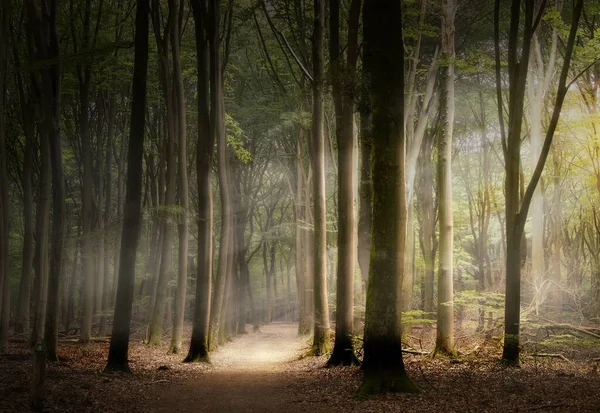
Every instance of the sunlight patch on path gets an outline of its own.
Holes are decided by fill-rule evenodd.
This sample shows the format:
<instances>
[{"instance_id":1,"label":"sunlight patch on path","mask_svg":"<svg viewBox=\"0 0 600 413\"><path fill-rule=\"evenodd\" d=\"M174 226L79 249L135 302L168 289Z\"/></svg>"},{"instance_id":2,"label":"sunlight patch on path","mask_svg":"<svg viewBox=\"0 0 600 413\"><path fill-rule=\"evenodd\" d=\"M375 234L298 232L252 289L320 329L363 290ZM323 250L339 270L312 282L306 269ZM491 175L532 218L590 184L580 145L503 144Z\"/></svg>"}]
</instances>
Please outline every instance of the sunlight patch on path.
<instances>
[{"instance_id":1,"label":"sunlight patch on path","mask_svg":"<svg viewBox=\"0 0 600 413\"><path fill-rule=\"evenodd\" d=\"M217 370L271 371L280 369L283 364L297 358L301 350L306 344L302 338L297 335L297 324L272 323L268 325L261 326L260 332L237 336L235 340L220 347L211 356L212 361Z\"/></svg>"}]
</instances>

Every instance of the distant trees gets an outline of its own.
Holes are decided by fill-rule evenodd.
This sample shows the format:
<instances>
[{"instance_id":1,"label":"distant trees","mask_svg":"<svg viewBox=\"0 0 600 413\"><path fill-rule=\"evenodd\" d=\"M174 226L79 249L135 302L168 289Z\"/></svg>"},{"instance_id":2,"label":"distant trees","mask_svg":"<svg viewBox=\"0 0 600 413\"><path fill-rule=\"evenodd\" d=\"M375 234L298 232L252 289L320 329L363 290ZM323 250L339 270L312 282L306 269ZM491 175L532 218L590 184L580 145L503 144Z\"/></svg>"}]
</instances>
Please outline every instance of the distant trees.
<instances>
[{"instance_id":1,"label":"distant trees","mask_svg":"<svg viewBox=\"0 0 600 413\"><path fill-rule=\"evenodd\" d=\"M511 5L508 53L509 91L508 105L509 111L506 136L502 136L506 176L505 180L506 200L506 252L505 331L503 354L503 360L510 364L519 364L520 338L521 265L521 244L526 220L533 197L547 159L567 91L567 81L583 4L583 0L575 0L571 25L567 41L551 119L545 137L532 177L524 193L520 193L521 183L520 179L521 167L521 133L524 117L524 107L526 86L532 42L544 11L545 2L537 9L535 0L513 0ZM495 25L499 26L499 0L496 4ZM521 9L524 5L525 12L522 35L520 31L521 21ZM503 107L502 97L499 93L498 107ZM500 41L496 30L496 45ZM499 121L504 124L503 114ZM500 64L497 56L496 66ZM518 44L521 44L520 54Z\"/></svg>"}]
</instances>

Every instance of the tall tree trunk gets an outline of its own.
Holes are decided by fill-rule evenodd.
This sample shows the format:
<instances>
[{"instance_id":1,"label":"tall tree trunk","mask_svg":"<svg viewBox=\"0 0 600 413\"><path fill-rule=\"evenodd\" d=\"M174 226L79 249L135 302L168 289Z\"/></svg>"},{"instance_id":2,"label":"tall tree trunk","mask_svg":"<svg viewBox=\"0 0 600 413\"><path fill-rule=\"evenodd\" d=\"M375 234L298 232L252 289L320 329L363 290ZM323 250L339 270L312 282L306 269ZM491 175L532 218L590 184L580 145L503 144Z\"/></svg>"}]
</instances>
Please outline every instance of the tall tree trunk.
<instances>
[{"instance_id":1,"label":"tall tree trunk","mask_svg":"<svg viewBox=\"0 0 600 413\"><path fill-rule=\"evenodd\" d=\"M220 242L217 273L211 311L209 345L211 350L216 347L224 324L223 310L225 306L225 292L227 285L227 277L231 275L229 270L232 223L231 204L229 182L224 110L219 33L219 22L220 16L219 5L216 0L209 0L208 10L210 62L211 96L211 133L217 145L217 160L220 196L221 200L221 217Z\"/></svg>"},{"instance_id":2,"label":"tall tree trunk","mask_svg":"<svg viewBox=\"0 0 600 413\"><path fill-rule=\"evenodd\" d=\"M342 64L340 45L339 0L330 0L330 61L336 117L336 133L338 152L338 265L336 291L336 320L334 348L331 356L327 363L331 365L350 365L359 363L354 353L352 339L354 315L354 273L356 258L356 235L354 202L355 196L354 167L354 84L345 83L342 89L342 72L353 80L358 56L358 30L361 0L354 0L351 5L348 40L348 64Z\"/></svg>"},{"instance_id":3,"label":"tall tree trunk","mask_svg":"<svg viewBox=\"0 0 600 413\"><path fill-rule=\"evenodd\" d=\"M530 129L529 137L530 143L530 162L533 170L539 158L543 142L542 129L542 120L545 100L555 73L555 67L558 39L557 32L555 28L552 32L552 39L549 51L549 60L546 68L542 56L542 49L539 36L537 32L533 34L529 60L531 65L528 74L527 92L528 98L528 118ZM544 285L545 281L544 242L544 201L543 184L535 188L530 207L536 212L532 215L531 226L531 269L530 273L531 282L534 287L534 305L536 316L539 312L539 307L545 299Z\"/></svg>"},{"instance_id":4,"label":"tall tree trunk","mask_svg":"<svg viewBox=\"0 0 600 413\"><path fill-rule=\"evenodd\" d=\"M36 216L36 236L34 266L35 271L33 295L33 305L34 317L31 338L31 343L35 344L42 340L44 336L46 303L48 276L48 233L50 206L51 176L50 153L49 143L45 134L40 136L40 171L38 198Z\"/></svg>"},{"instance_id":5,"label":"tall tree trunk","mask_svg":"<svg viewBox=\"0 0 600 413\"><path fill-rule=\"evenodd\" d=\"M129 148L128 152L126 202L124 208L123 226L122 230L123 246L120 252L121 256L120 272L118 280L117 295L109 353L105 371L130 371L128 364L128 351L134 289L135 273L135 260L141 227L141 200L143 152L145 125L147 68L148 60L149 0L137 0L135 28L135 49Z\"/></svg>"},{"instance_id":6,"label":"tall tree trunk","mask_svg":"<svg viewBox=\"0 0 600 413\"><path fill-rule=\"evenodd\" d=\"M165 39L164 44L160 45L161 51L160 61L161 67L160 72L166 110L166 131L166 161L167 165L166 176L165 208L172 208L176 205L177 167L177 155L176 148L178 123L174 96L175 92L173 85L169 83L168 56L167 40ZM148 344L156 346L161 345L162 341L163 324L168 301L169 282L172 275L173 244L175 225L175 214L169 213L163 220L163 237L161 259L155 301L149 331ZM169 21L173 19L172 15L178 13L170 7L169 12ZM157 8L154 13L159 13ZM160 29L155 27L155 31ZM165 36L170 35L165 32Z\"/></svg>"},{"instance_id":7,"label":"tall tree trunk","mask_svg":"<svg viewBox=\"0 0 600 413\"><path fill-rule=\"evenodd\" d=\"M83 246L82 251L83 271L83 309L80 339L82 343L86 343L90 341L92 336L92 321L94 309L94 239L92 234L94 217L93 216L93 173L90 132L89 127L89 80L80 85L80 99L79 130L81 138L81 147L83 162L82 205L83 229Z\"/></svg>"},{"instance_id":8,"label":"tall tree trunk","mask_svg":"<svg viewBox=\"0 0 600 413\"><path fill-rule=\"evenodd\" d=\"M361 270L363 283L363 291L365 296L368 286L371 240L372 218L372 126L372 114L370 110L370 105L366 101L365 97L361 97L360 112L360 132L359 136L360 154L359 202L359 210L357 230L357 244L358 262Z\"/></svg>"},{"instance_id":9,"label":"tall tree trunk","mask_svg":"<svg viewBox=\"0 0 600 413\"><path fill-rule=\"evenodd\" d=\"M96 209L95 218L97 227L95 260L96 262L96 271L94 291L95 297L95 306L99 321L98 334L102 336L105 334L106 326L106 309L103 305L105 266L105 241L104 228L105 230L104 216L102 209L105 203L104 185L103 181L104 177L104 147L103 142L104 122L105 112L101 103L96 105L100 108L97 111L96 153L95 183L96 191Z\"/></svg>"},{"instance_id":10,"label":"tall tree trunk","mask_svg":"<svg viewBox=\"0 0 600 413\"><path fill-rule=\"evenodd\" d=\"M390 391L417 391L416 387L406 373L402 356L401 341L400 301L404 264L407 219L405 169L405 139L403 127L404 97L404 57L401 3L393 0L383 0L378 2L366 1L363 10L364 63L373 117L373 210L371 256L365 320L363 367L364 377L358 396L363 396Z\"/></svg>"},{"instance_id":11,"label":"tall tree trunk","mask_svg":"<svg viewBox=\"0 0 600 413\"><path fill-rule=\"evenodd\" d=\"M327 235L326 220L325 172L325 150L323 92L323 56L325 13L325 0L314 0L314 5L313 58L313 86L312 141L311 155L313 172L314 233L313 256L313 270L314 324L312 352L315 356L323 355L329 351L330 345L329 316L326 275L326 239Z\"/></svg>"},{"instance_id":12,"label":"tall tree trunk","mask_svg":"<svg viewBox=\"0 0 600 413\"><path fill-rule=\"evenodd\" d=\"M50 254L49 279L46 316L45 340L47 348L47 356L49 360L58 360L56 351L58 342L58 318L60 298L60 284L62 275L64 242L66 227L66 209L64 173L60 132L60 113L61 77L60 68L58 63L44 70L43 75L43 85L44 127L50 147L50 160L52 172L52 204L53 214L52 223L53 227ZM59 43L56 24L56 2L51 2L54 9L51 13L52 17L48 25L49 31L47 59L57 60L59 56Z\"/></svg>"},{"instance_id":13,"label":"tall tree trunk","mask_svg":"<svg viewBox=\"0 0 600 413\"><path fill-rule=\"evenodd\" d=\"M197 79L198 137L196 147L196 166L198 201L197 225L198 229L198 239L197 272L192 335L188 354L185 361L189 362L198 361L208 361L208 344L213 264L212 258L213 252L212 226L213 222L212 197L212 167L214 148L214 136L211 132L209 112L209 83L207 29L205 25L206 19L206 0L191 0L195 27L197 68Z\"/></svg>"},{"instance_id":14,"label":"tall tree trunk","mask_svg":"<svg viewBox=\"0 0 600 413\"><path fill-rule=\"evenodd\" d=\"M104 176L106 187L106 192L104 208L104 216L102 217L105 229L109 227L111 220L112 192L112 157L114 134L114 126L116 114L116 103L114 97L109 97L109 111L107 121L107 140L106 144ZM104 263L103 286L102 302L103 314L102 322L106 323L110 300L113 295L110 290L110 244L109 237L105 237L104 244ZM101 331L106 331L106 325L101 326Z\"/></svg>"},{"instance_id":15,"label":"tall tree trunk","mask_svg":"<svg viewBox=\"0 0 600 413\"><path fill-rule=\"evenodd\" d=\"M179 228L179 248L178 273L174 320L170 347L169 351L176 354L181 352L187 285L189 234L189 198L188 187L187 154L186 111L182 70L181 66L179 44L180 40L178 18L174 12L171 21L171 45L172 49L174 97L177 117L177 126L179 150L179 195L181 206L181 216ZM176 10L176 0L169 0L169 8Z\"/></svg>"},{"instance_id":16,"label":"tall tree trunk","mask_svg":"<svg viewBox=\"0 0 600 413\"><path fill-rule=\"evenodd\" d=\"M446 62L442 67L440 79L441 84L440 111L442 135L439 141L437 170L439 191L439 219L440 225L439 246L437 328L435 352L453 356L455 352L454 347L454 316L453 293L453 217L452 194L452 146L455 105L454 100L454 36L455 30L454 23L457 6L456 0L442 0L442 15L441 19L442 33L441 47L442 59Z\"/></svg>"},{"instance_id":17,"label":"tall tree trunk","mask_svg":"<svg viewBox=\"0 0 600 413\"><path fill-rule=\"evenodd\" d=\"M569 37L567 42L552 115L532 178L523 194L520 193L520 176L521 164L520 155L526 79L528 71L531 46L535 27L535 0L525 0L524 27L522 38L518 35L521 24L521 0L512 0L507 63L509 75L509 105L508 132L502 143L505 157L506 237L507 248L506 263L505 316L505 333L503 359L507 364L518 365L519 361L520 322L521 260L520 248L526 220L533 196L542 173L551 145L567 90L566 84L580 16L584 0L575 0ZM498 107L502 109L502 99L499 76L500 66L499 41L499 0L495 0L495 11L496 68L498 91ZM503 128L502 110L499 110L501 124ZM543 9L536 12L543 13Z\"/></svg>"},{"instance_id":18,"label":"tall tree trunk","mask_svg":"<svg viewBox=\"0 0 600 413\"><path fill-rule=\"evenodd\" d=\"M33 164L35 148L35 131L34 124L27 119L36 109L31 99L27 98L23 83L22 75L19 71L17 75L19 86L19 97L20 97L25 139L23 165L22 183L23 195L23 218L24 222L23 245L22 274L19 287L19 292L16 317L14 330L16 334L28 332L29 328L31 297L31 290L33 270L34 248L34 225L33 202Z\"/></svg>"},{"instance_id":19,"label":"tall tree trunk","mask_svg":"<svg viewBox=\"0 0 600 413\"><path fill-rule=\"evenodd\" d=\"M0 42L0 87L0 354L7 352L10 309L10 293L9 250L8 246L9 240L9 226L8 207L9 203L8 192L8 181L6 163L7 153L5 129L6 129L5 113L7 90L7 68L8 60L7 56L10 15L9 2L4 2L0 6L0 34L4 40Z\"/></svg>"},{"instance_id":20,"label":"tall tree trunk","mask_svg":"<svg viewBox=\"0 0 600 413\"><path fill-rule=\"evenodd\" d=\"M302 130L299 126L296 143L296 149L295 166L296 170L295 174L296 182L294 198L295 202L295 218L296 222L295 231L295 267L297 298L298 316L298 335L306 335L310 333L309 309L306 302L306 286L307 280L305 268L306 245L304 241L305 230L303 228L306 224L304 201L304 171L302 157Z\"/></svg>"},{"instance_id":21,"label":"tall tree trunk","mask_svg":"<svg viewBox=\"0 0 600 413\"><path fill-rule=\"evenodd\" d=\"M422 292L423 310L427 313L427 317L434 316L434 279L436 247L436 235L435 226L436 218L433 195L434 193L434 181L432 155L434 138L432 133L427 133L422 143L421 153L419 159L419 167L418 176L420 177L417 194L418 213L420 221L420 241L424 264L424 272L422 286Z\"/></svg>"}]
</instances>

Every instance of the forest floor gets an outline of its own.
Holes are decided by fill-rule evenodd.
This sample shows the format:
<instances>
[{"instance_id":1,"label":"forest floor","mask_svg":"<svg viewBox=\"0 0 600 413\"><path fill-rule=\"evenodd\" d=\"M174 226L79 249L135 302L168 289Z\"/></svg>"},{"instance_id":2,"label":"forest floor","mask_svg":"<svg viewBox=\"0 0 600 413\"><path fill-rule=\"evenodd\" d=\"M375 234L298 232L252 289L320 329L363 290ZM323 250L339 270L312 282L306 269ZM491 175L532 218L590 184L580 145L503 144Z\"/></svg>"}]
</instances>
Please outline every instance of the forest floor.
<instances>
[{"instance_id":1,"label":"forest floor","mask_svg":"<svg viewBox=\"0 0 600 413\"><path fill-rule=\"evenodd\" d=\"M102 341L87 345L68 342L62 343L59 352L60 361L48 364L46 384L48 388L44 412L183 412L312 412L570 412L600 412L600 379L598 353L569 353L570 348L564 348L565 358L533 357L534 349L524 351L521 368L507 368L498 363L500 346L497 341L486 339L454 360L407 353L405 359L409 374L422 390L417 394L389 394L366 400L356 400L355 394L363 375L359 368L324 368L327 357L304 357L309 347L308 339L296 336L296 324L273 323L261 327L260 332L245 334L222 346L211 355L212 364L183 364L181 355L166 355L166 348L153 348L143 345L140 340L132 341L130 357L133 374L103 374L109 343ZM0 357L0 412L26 412L31 366L29 351L23 343L12 343L8 354ZM475 343L473 337L457 338L459 346L466 347ZM413 346L431 343L413 338ZM540 347L535 352L548 351Z\"/></svg>"}]
</instances>

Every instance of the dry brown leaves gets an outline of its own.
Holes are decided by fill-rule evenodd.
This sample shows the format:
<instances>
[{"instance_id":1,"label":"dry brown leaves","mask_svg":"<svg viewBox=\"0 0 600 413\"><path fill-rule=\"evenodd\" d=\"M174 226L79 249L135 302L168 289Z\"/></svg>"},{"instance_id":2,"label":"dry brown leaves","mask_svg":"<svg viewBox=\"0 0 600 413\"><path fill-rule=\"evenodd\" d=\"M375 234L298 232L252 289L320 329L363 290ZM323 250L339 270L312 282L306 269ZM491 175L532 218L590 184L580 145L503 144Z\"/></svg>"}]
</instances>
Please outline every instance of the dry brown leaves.
<instances>
[{"instance_id":1,"label":"dry brown leaves","mask_svg":"<svg viewBox=\"0 0 600 413\"><path fill-rule=\"evenodd\" d=\"M465 341L460 345L465 354L455 360L406 354L405 359L409 374L422 390L419 394L387 394L368 400L357 400L354 396L363 376L360 368L323 368L327 357L297 359L309 342L295 336L295 326L274 324L262 327L261 333L244 335L220 348L213 356L213 366L202 364L182 364L183 355L166 355L166 348L151 348L138 341L131 344L130 358L133 375L102 374L108 351L108 343L83 344L69 343L61 345L59 353L61 361L48 364L46 412L227 412L239 410L247 412L479 412L600 412L600 377L597 362L576 359L572 362L551 358L535 358L524 354L521 368L506 368L499 363L499 346L493 340ZM24 344L12 344L8 355L0 356L0 412L28 412L27 403L31 365L30 352ZM416 347L430 345L430 337L411 338L409 345ZM168 366L168 370L157 370L161 366Z\"/></svg>"}]
</instances>

